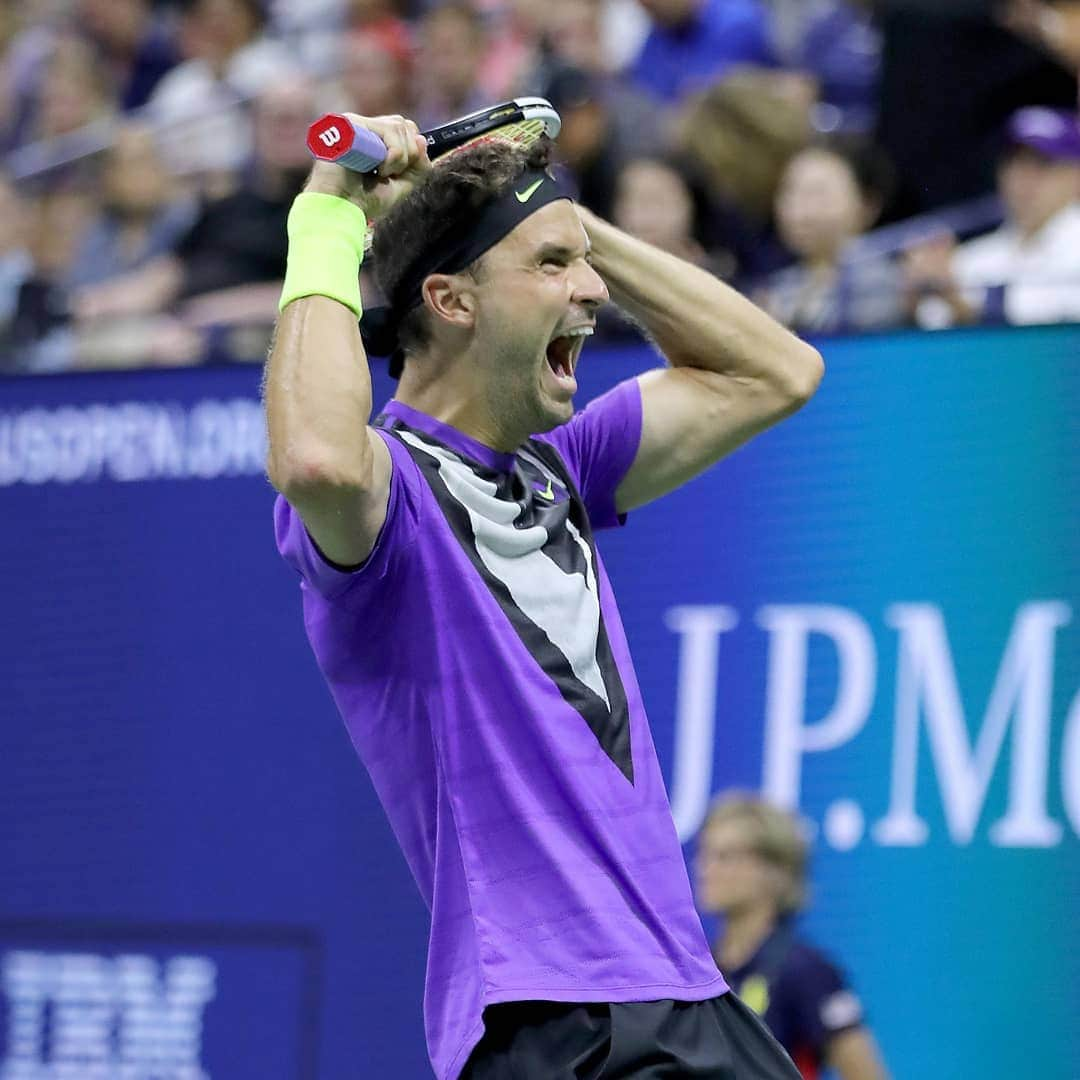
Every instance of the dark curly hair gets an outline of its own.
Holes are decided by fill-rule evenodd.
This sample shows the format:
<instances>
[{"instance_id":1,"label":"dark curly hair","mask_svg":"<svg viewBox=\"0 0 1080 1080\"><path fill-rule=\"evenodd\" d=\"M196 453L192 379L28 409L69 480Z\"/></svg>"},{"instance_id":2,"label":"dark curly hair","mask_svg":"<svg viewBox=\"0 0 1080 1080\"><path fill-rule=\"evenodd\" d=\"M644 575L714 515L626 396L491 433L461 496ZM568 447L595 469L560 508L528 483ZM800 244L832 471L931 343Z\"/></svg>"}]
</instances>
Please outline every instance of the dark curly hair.
<instances>
[{"instance_id":1,"label":"dark curly hair","mask_svg":"<svg viewBox=\"0 0 1080 1080\"><path fill-rule=\"evenodd\" d=\"M461 150L435 165L426 180L394 206L375 228L372 254L376 281L381 293L392 301L399 286L428 246L455 230L465 229L481 209L501 197L526 170L547 168L551 158L551 142L545 137L526 149L493 140ZM421 304L408 313L398 326L398 340L405 353L423 348L429 340L427 312ZM481 272L482 256L463 271L477 277Z\"/></svg>"}]
</instances>

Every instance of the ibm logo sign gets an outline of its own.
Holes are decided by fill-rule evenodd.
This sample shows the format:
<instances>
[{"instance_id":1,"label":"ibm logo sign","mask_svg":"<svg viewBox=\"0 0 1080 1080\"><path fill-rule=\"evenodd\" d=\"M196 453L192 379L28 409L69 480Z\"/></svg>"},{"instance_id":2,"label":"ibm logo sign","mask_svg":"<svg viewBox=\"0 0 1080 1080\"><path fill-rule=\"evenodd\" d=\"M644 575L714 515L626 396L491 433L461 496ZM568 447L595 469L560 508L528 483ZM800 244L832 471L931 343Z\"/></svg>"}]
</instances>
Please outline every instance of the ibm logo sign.
<instances>
[{"instance_id":1,"label":"ibm logo sign","mask_svg":"<svg viewBox=\"0 0 1080 1080\"><path fill-rule=\"evenodd\" d=\"M210 959L198 956L176 956L164 962L147 955L104 956L91 953L53 953L14 951L0 955L0 979L7 1016L6 1051L0 1062L0 1080L210 1080L202 1065L202 1020L205 1009L215 996L217 967Z\"/></svg>"}]
</instances>

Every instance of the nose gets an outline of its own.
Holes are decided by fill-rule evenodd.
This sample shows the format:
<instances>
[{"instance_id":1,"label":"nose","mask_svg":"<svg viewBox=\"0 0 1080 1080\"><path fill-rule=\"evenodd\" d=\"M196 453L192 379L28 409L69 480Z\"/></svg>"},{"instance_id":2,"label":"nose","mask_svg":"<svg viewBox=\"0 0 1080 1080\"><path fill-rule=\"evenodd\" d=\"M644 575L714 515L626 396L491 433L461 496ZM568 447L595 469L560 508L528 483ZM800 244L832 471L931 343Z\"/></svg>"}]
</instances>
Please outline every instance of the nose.
<instances>
[{"instance_id":1,"label":"nose","mask_svg":"<svg viewBox=\"0 0 1080 1080\"><path fill-rule=\"evenodd\" d=\"M609 301L609 293L606 285L599 273L585 260L581 258L573 280L574 291L573 296L574 301L592 309L598 308Z\"/></svg>"}]
</instances>

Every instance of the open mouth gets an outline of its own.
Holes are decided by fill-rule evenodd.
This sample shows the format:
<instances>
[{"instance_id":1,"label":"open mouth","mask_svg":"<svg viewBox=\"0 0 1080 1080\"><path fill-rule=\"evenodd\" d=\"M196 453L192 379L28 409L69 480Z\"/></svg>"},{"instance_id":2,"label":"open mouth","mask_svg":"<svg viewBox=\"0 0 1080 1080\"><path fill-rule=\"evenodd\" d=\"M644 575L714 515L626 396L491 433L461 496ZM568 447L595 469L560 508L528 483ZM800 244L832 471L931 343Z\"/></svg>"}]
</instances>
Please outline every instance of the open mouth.
<instances>
[{"instance_id":1,"label":"open mouth","mask_svg":"<svg viewBox=\"0 0 1080 1080\"><path fill-rule=\"evenodd\" d=\"M547 347L546 354L549 366L557 377L563 380L572 380L586 338L594 333L592 326L582 326L554 338Z\"/></svg>"}]
</instances>

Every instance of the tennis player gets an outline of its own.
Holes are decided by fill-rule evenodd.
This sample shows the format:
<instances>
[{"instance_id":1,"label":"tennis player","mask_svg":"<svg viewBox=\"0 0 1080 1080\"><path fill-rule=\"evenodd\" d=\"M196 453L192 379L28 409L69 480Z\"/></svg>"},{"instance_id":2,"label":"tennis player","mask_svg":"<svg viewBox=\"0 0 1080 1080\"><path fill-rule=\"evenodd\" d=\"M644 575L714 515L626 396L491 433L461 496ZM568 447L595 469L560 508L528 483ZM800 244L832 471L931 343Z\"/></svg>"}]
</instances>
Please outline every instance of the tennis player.
<instances>
[{"instance_id":1,"label":"tennis player","mask_svg":"<svg viewBox=\"0 0 1080 1080\"><path fill-rule=\"evenodd\" d=\"M806 402L824 370L819 354L705 272L619 232L567 199L547 170L547 143L525 150L489 140L431 166L415 124L399 117L355 118L390 148L374 180L319 162L291 211L289 265L265 385L278 546L300 576L309 641L432 915L424 1008L430 1061L441 1080L701 1077L716 1080L799 1080L793 1064L754 1014L727 990L699 921L622 626L593 535L689 479ZM575 414L576 368L599 309L610 296L646 328L669 365L623 383ZM375 271L392 310L398 392L373 421L357 279L367 220L376 218Z\"/></svg>"}]
</instances>

